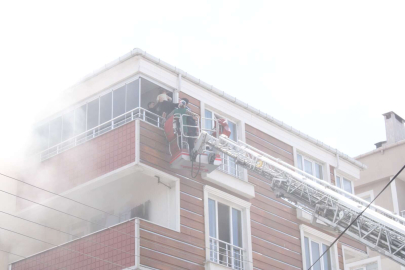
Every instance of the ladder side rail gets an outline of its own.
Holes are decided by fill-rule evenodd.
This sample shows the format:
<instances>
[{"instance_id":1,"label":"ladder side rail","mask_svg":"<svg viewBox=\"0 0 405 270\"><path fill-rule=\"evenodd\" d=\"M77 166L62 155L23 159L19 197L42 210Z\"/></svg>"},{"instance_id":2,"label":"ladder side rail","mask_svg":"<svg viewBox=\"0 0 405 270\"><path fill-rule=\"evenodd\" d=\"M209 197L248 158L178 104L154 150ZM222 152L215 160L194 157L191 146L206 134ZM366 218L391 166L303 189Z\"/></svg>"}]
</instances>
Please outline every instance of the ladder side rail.
<instances>
[{"instance_id":1,"label":"ladder side rail","mask_svg":"<svg viewBox=\"0 0 405 270\"><path fill-rule=\"evenodd\" d=\"M202 140L217 150L236 159L240 165L265 177L271 180L273 190L288 194L281 198L297 207L303 209L297 202L297 201L305 206L305 210L309 211L320 220L324 220L329 227L341 230L349 225L354 217L356 217L365 207L356 202L315 181L306 178L292 169L286 167L266 157L264 157L252 150L237 144L223 136L218 139L211 136L207 133L203 132L198 141ZM370 209L366 211L359 219L356 226L351 226L349 235L355 239L401 263L405 266L405 253L402 249L405 245L405 227L400 223ZM320 211L320 206L325 209ZM287 200L291 197L292 201ZM323 211L323 215L319 214Z\"/></svg>"},{"instance_id":2,"label":"ladder side rail","mask_svg":"<svg viewBox=\"0 0 405 270\"><path fill-rule=\"evenodd\" d=\"M249 145L242 141L238 140L238 143L256 152L260 153L260 154L277 162L286 167L299 172L299 173L304 175L317 183L327 187L340 194L342 194L346 197L350 197L354 201L361 204L366 207L370 203L355 195L337 187L323 180L317 178L309 174L304 171L297 168L285 162L278 158L276 158L260 150ZM381 207L376 205L370 205L369 209L373 209L378 212L389 217L390 218L401 222L405 225L405 218Z\"/></svg>"},{"instance_id":3,"label":"ladder side rail","mask_svg":"<svg viewBox=\"0 0 405 270\"><path fill-rule=\"evenodd\" d=\"M240 150L245 153L249 154L249 156L254 157L252 160L257 162L259 160L264 162L264 164L268 164L288 174L298 181L312 187L314 189L323 193L327 193L328 195L333 197L338 201L342 202L348 207L360 213L364 206L355 201L348 198L346 196L334 191L333 189L326 189L333 186L326 182L321 180L313 181L294 171L286 168L282 165L277 163L270 159L257 154L253 150L241 148L241 146L224 136L221 136L217 142L223 142L232 146L227 147L231 152L234 148L236 154L235 158L238 158L237 150ZM398 222L379 213L379 217L383 220L390 226L398 224L402 228L405 230L405 226ZM215 140L216 139L207 134L207 137L210 137ZM219 145L217 143L217 148Z\"/></svg>"}]
</instances>

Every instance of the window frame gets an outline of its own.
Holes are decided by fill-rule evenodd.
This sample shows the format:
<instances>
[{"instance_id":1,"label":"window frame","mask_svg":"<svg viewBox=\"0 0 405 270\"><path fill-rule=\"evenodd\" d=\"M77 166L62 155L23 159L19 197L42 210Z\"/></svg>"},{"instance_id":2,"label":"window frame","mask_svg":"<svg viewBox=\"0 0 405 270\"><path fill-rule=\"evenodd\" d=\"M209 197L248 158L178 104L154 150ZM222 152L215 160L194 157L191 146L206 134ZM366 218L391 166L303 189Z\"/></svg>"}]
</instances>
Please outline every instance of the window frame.
<instances>
[{"instance_id":1,"label":"window frame","mask_svg":"<svg viewBox=\"0 0 405 270\"><path fill-rule=\"evenodd\" d=\"M381 256L377 256L369 258L365 258L365 259L350 263L346 264L345 262L344 253L343 251L344 269L345 270L349 270L366 269L366 267L368 264L375 263L376 261L378 268L376 269L381 270L382 270L381 260ZM342 249L349 249L348 247L342 246Z\"/></svg>"},{"instance_id":2,"label":"window frame","mask_svg":"<svg viewBox=\"0 0 405 270\"><path fill-rule=\"evenodd\" d=\"M303 269L308 269L309 266L306 265L305 236L310 240L312 240L317 243L319 243L322 248L322 244L329 246L333 243L335 237L330 236L304 224L300 224L300 229L301 245L302 257ZM330 252L331 268L334 269L339 269L338 252L337 244L336 244L330 248ZM323 269L323 264L321 264L321 269ZM310 249L311 251L311 244Z\"/></svg>"},{"instance_id":3,"label":"window frame","mask_svg":"<svg viewBox=\"0 0 405 270\"><path fill-rule=\"evenodd\" d=\"M216 265L220 265L225 268L227 266L211 261L210 256L210 244L209 221L209 211L208 200L211 199L215 201L218 206L218 202L226 205L230 207L230 212L233 208L241 212L242 244L242 249L244 253L243 264L244 262L244 270L253 270L252 257L252 247L250 219L250 211L251 203L249 202L207 185L204 185L204 210L205 232L205 245L207 250L206 255L206 259L207 263L211 263ZM216 224L217 236L218 234L218 218ZM215 210L218 212L218 209ZM226 268L233 269L228 267Z\"/></svg>"},{"instance_id":4,"label":"window frame","mask_svg":"<svg viewBox=\"0 0 405 270\"><path fill-rule=\"evenodd\" d=\"M235 141L236 143L239 139L240 127L240 121L236 121L228 117L224 116L222 115L224 114L219 113L215 110L214 110L209 107L205 107L203 111L203 117L201 118L205 118L206 112L207 111L211 112L213 115L211 125L214 126L214 122L215 116L225 119L235 125L236 136ZM235 163L235 174L233 173L232 172L230 165L229 167L230 162L230 158L227 156L222 155L223 158L226 159L228 166L227 170L223 169L224 168L219 168L219 171L226 173L243 181L246 179L245 174L243 168L239 167L239 165ZM206 119L202 119L204 120L201 120L203 130L204 129L206 128L205 122L206 124ZM239 176L235 175L236 174L240 175ZM220 167L222 166L221 164Z\"/></svg>"},{"instance_id":5,"label":"window frame","mask_svg":"<svg viewBox=\"0 0 405 270\"><path fill-rule=\"evenodd\" d=\"M55 114L43 120L32 126L33 133L34 132L43 126L48 126L47 147L38 151L40 153L50 149L55 146L67 141L77 136L76 131L76 115L75 111L80 107L85 106L85 113L84 118L85 126L84 131L78 134L84 133L85 135L88 130L87 124L88 112L88 104L93 101L97 99L99 100L98 105L98 123L96 127L101 125L106 122L101 123L101 103L100 101L101 97L111 92L111 119L115 117L113 116L114 110L114 99L113 92L124 86L125 86L139 79L139 107L141 107L142 98L142 93L141 82L142 78L147 80L156 85L170 92L174 92L175 89L163 84L148 76L138 74L126 80L116 84L106 89L88 97L80 102L74 104L66 109ZM49 131L51 122L60 117L62 118L61 137L61 141L57 144L53 146L50 146L50 133ZM69 138L65 140L62 140L63 128L63 117L73 110L73 135ZM127 88L125 88L124 111L126 113L127 101L126 99L127 95Z\"/></svg>"},{"instance_id":6,"label":"window frame","mask_svg":"<svg viewBox=\"0 0 405 270\"><path fill-rule=\"evenodd\" d=\"M336 187L337 187L342 190L348 192L343 188L342 183L343 185L343 179L350 182L351 186L351 190L353 191L349 192L353 195L355 195L354 190L354 183L353 183L354 181L345 176L343 176L343 175L339 173L335 173L335 183ZM340 178L339 183L340 181L340 187L339 187L337 178L339 177Z\"/></svg>"},{"instance_id":7,"label":"window frame","mask_svg":"<svg viewBox=\"0 0 405 270\"><path fill-rule=\"evenodd\" d=\"M303 152L297 151L296 154L296 161L297 163L295 167L305 172L320 180L322 180L327 181L326 176L326 170L324 164L324 163L315 160L315 159L308 157L308 155L301 153ZM312 174L309 173L305 171L305 162L304 160L311 162L312 166L311 165L312 170ZM315 164L319 165L321 167L322 173L322 178L318 178L316 175L316 166ZM299 168L298 166L299 158L298 160L298 156L299 154L302 158L302 164L301 162L302 169Z\"/></svg>"},{"instance_id":8,"label":"window frame","mask_svg":"<svg viewBox=\"0 0 405 270\"><path fill-rule=\"evenodd\" d=\"M372 190L368 190L370 191L361 192L363 193L355 194L355 195L363 199L364 200L365 200L364 197L370 196L370 202L375 198L374 193L374 191ZM374 206L374 203L373 204Z\"/></svg>"}]
</instances>

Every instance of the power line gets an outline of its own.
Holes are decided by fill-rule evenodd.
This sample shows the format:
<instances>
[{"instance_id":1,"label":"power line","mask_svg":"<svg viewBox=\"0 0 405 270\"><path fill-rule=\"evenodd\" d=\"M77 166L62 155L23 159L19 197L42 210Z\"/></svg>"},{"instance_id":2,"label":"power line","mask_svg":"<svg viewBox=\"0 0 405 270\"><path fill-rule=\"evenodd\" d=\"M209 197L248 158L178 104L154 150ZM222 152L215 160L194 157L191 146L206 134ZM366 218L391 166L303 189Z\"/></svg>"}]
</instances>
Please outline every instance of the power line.
<instances>
[{"instance_id":1,"label":"power line","mask_svg":"<svg viewBox=\"0 0 405 270\"><path fill-rule=\"evenodd\" d=\"M45 189L34 185L19 179L7 175L2 173L0 173L3 176L11 179L28 185L57 196L67 199L71 201L82 205L99 211L111 216L118 217L119 219L119 216L109 213L101 209L91 206L88 205L78 201L56 193ZM49 209L51 209L60 213L65 214L70 216L92 224L97 224L95 223L90 221L76 216L59 210L45 205L25 198L5 191L4 190L0 190L0 192L3 192L10 195L30 202L35 204L40 205ZM137 238L135 236L110 228L106 228L124 234L133 238ZM209 252L212 250L211 249L207 247L203 247L202 249L207 251L205 252ZM246 260L241 260L249 263L253 263L252 261ZM155 230L161 233L165 233L164 232L157 230ZM165 248L172 249L174 249L166 246L165 247ZM232 256L228 256L232 258L234 257ZM149 240L143 239L144 240L148 241ZM180 250L176 250L177 252ZM162 246L164 245L159 244ZM215 249L214 252L216 252Z\"/></svg>"},{"instance_id":2,"label":"power line","mask_svg":"<svg viewBox=\"0 0 405 270\"><path fill-rule=\"evenodd\" d=\"M0 175L28 185L39 189L49 193L66 199L71 201L82 205L99 211L111 216L118 217L119 219L119 216L109 213L105 211L78 201L56 193L34 185L16 178L7 175L0 172ZM23 200L29 201L30 202L47 208L69 216L79 219L85 222L96 225L98 224L71 214L65 212L51 207L31 200L15 194L13 194L3 190L0 191ZM137 237L109 227L107 229L118 232L120 233L136 239ZM182 251L171 248L167 246L164 246L165 248L174 250L183 254L190 255ZM202 249L207 251L205 252L210 252L212 248L204 247ZM239 260L245 262L254 263L251 261L247 260ZM38 225L51 228L42 224L36 223ZM146 239L141 239L150 242L154 242ZM163 247L163 245L155 242L154 243L159 245ZM228 256L226 257L234 258L234 256ZM164 232L157 230L157 232L164 233ZM216 249L212 251L217 252ZM25 220L29 222L29 220Z\"/></svg>"},{"instance_id":3,"label":"power line","mask_svg":"<svg viewBox=\"0 0 405 270\"><path fill-rule=\"evenodd\" d=\"M61 233L66 234L73 237L77 237L76 236L70 233L66 232L63 231L46 225L36 222L30 220L17 216L11 214L3 211L0 211L0 213L2 213L13 217L16 218L32 223L49 229L54 230ZM130 254L133 255L129 252L123 251L122 249L118 249L110 246L109 245L105 245L98 242L95 243L100 244L106 247L110 247L112 249ZM94 242L96 241L91 241L90 239L86 239L86 241L89 241Z\"/></svg>"},{"instance_id":4,"label":"power line","mask_svg":"<svg viewBox=\"0 0 405 270\"><path fill-rule=\"evenodd\" d=\"M102 259L98 257L97 257L84 253L78 251L65 247L51 243L48 242L43 240L38 239L34 237L23 234L12 230L1 227L0 228L0 229L13 233L19 235L35 240L52 246L57 247L68 250L72 251L72 252L80 254L91 258L109 263L117 266L125 268L126 267L119 264L111 262L107 260Z\"/></svg>"},{"instance_id":5,"label":"power line","mask_svg":"<svg viewBox=\"0 0 405 270\"><path fill-rule=\"evenodd\" d=\"M49 193L54 195L71 201L82 205L90 208L104 213L109 215L114 216L119 218L119 216L109 213L105 211L89 205L83 203L65 196L59 194L45 189L32 184L22 180L16 178L2 173L0 173L0 175L5 177L22 183L38 189Z\"/></svg>"},{"instance_id":6,"label":"power line","mask_svg":"<svg viewBox=\"0 0 405 270\"><path fill-rule=\"evenodd\" d=\"M309 270L326 254L329 250L344 234L357 220L369 207L382 193L396 178L405 168L405 164L397 173L386 185L371 202L365 208L362 212L360 212L357 216L345 229L333 242L319 257L308 269Z\"/></svg>"},{"instance_id":7,"label":"power line","mask_svg":"<svg viewBox=\"0 0 405 270\"><path fill-rule=\"evenodd\" d=\"M0 248L0 252L8 253L9 254L20 257L25 259L29 258L27 257L13 253L8 251L2 250ZM67 269L64 267L62 268L57 268L57 270L60 269ZM40 262L42 264L48 266L47 264Z\"/></svg>"}]
</instances>

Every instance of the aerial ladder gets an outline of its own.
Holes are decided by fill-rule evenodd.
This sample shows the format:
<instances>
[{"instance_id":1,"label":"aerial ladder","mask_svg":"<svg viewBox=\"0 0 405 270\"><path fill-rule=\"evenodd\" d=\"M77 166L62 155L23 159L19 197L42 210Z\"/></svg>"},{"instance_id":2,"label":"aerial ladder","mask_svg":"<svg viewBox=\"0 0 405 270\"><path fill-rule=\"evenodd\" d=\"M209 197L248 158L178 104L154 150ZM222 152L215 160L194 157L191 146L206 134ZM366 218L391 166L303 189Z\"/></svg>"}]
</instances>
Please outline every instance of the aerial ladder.
<instances>
[{"instance_id":1,"label":"aerial ladder","mask_svg":"<svg viewBox=\"0 0 405 270\"><path fill-rule=\"evenodd\" d=\"M269 180L272 189L278 197L298 208L312 215L314 221L323 223L326 228L340 233L368 206L369 202L310 175L241 141L235 142L223 134L219 136L202 130L196 139L192 154L196 156L207 151L212 151L217 154L221 153L234 159L238 165ZM346 234L357 241L405 266L405 219L383 208L371 205L355 223L347 230Z\"/></svg>"}]
</instances>

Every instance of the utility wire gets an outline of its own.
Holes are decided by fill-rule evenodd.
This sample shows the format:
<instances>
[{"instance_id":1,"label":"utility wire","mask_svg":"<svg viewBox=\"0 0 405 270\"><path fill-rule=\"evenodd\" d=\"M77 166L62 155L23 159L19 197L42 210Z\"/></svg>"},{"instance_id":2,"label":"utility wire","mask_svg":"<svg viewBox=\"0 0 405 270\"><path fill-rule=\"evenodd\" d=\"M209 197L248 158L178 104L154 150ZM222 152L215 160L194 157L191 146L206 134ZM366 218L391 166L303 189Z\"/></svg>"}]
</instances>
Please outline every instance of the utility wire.
<instances>
[{"instance_id":1,"label":"utility wire","mask_svg":"<svg viewBox=\"0 0 405 270\"><path fill-rule=\"evenodd\" d=\"M405 164L397 173L386 185L378 194L367 206L364 210L357 215L357 216L345 229L333 242L320 256L308 269L309 270L327 253L330 249L344 234L357 220L369 207L382 193L396 178L405 168Z\"/></svg>"},{"instance_id":2,"label":"utility wire","mask_svg":"<svg viewBox=\"0 0 405 270\"><path fill-rule=\"evenodd\" d=\"M125 266L106 260L102 259L98 257L94 256L84 253L78 251L65 247L58 245L30 236L24 234L11 230L1 227L0 228L0 229L13 233L19 235L35 240L52 246L62 248L60 249L65 249L91 258L109 263L123 268L124 270L125 268Z\"/></svg>"},{"instance_id":3,"label":"utility wire","mask_svg":"<svg viewBox=\"0 0 405 270\"><path fill-rule=\"evenodd\" d=\"M27 257L13 253L8 251L2 250L0 248L0 252L8 253L9 254L20 257L24 259L25 259L29 258ZM39 261L40 263L46 266L50 266L47 264L43 263ZM67 269L64 267L62 268L58 268L55 270L62 269Z\"/></svg>"},{"instance_id":4,"label":"utility wire","mask_svg":"<svg viewBox=\"0 0 405 270\"><path fill-rule=\"evenodd\" d=\"M91 224L98 224L85 219L84 219L68 213L59 210L42 204L25 198L2 190L0 190L0 192L3 192L12 196L14 196L21 199L26 200L30 202L47 208L69 216L74 217L83 221L87 222ZM143 241L152 242L167 249L171 249L189 256L190 254L183 251L179 250L151 241L147 239L142 238ZM123 234L135 239L142 239L126 233L119 230L109 227L105 229L107 229ZM203 247L202 249L207 251L205 252L210 252L211 250L212 249ZM247 260L240 260L235 257L236 260L243 261L250 263L252 263L251 261ZM158 230L154 230L163 234L165 233L163 232ZM226 256L232 258L235 256ZM42 224L36 223L37 225L41 225ZM214 250L215 253L219 251ZM44 225L42 226L49 227L45 225Z\"/></svg>"},{"instance_id":5,"label":"utility wire","mask_svg":"<svg viewBox=\"0 0 405 270\"><path fill-rule=\"evenodd\" d=\"M111 216L118 217L119 219L119 216L107 212L101 209L85 204L81 202L62 195L56 193L37 186L29 183L25 181L19 179L2 173L0 173L0 175L8 178L22 183L36 188L62 198L64 198L71 201L79 204L93 209L104 213ZM16 197L47 208L56 211L60 213L65 214L70 216L81 220L92 224L97 224L95 223L90 221L76 216L59 210L42 204L22 197L5 191L4 190L0 190L0 192L3 192ZM122 232L119 230L108 228L109 229L134 238L136 238L135 236ZM209 250L206 252L211 252L211 249L207 247L208 248L202 248L205 250ZM241 260L250 263L254 263L251 261L247 260ZM157 230L155 230L161 233L165 233L164 232ZM170 250L169 246L164 248L169 248ZM214 252L216 252L215 249Z\"/></svg>"},{"instance_id":6,"label":"utility wire","mask_svg":"<svg viewBox=\"0 0 405 270\"><path fill-rule=\"evenodd\" d=\"M2 173L0 173L0 175L5 177L22 183L38 189L49 193L54 195L71 201L82 205L87 207L104 213L109 215L114 216L119 218L119 216L112 214L97 208L83 203L65 196L59 194L45 189L29 183L27 182L16 178Z\"/></svg>"},{"instance_id":7,"label":"utility wire","mask_svg":"<svg viewBox=\"0 0 405 270\"><path fill-rule=\"evenodd\" d=\"M76 238L76 239L73 240L77 240L80 239L75 237L77 237L76 235L60 230L43 224L33 221L17 216L11 214L3 211L0 211L0 213L2 213L13 217L16 218L32 223L49 229L65 234ZM103 244L94 240L87 239L81 238L83 239L90 242L94 242L105 247L108 247L115 250L123 252L128 254L135 255L131 253L123 250L112 247L113 246Z\"/></svg>"}]
</instances>

